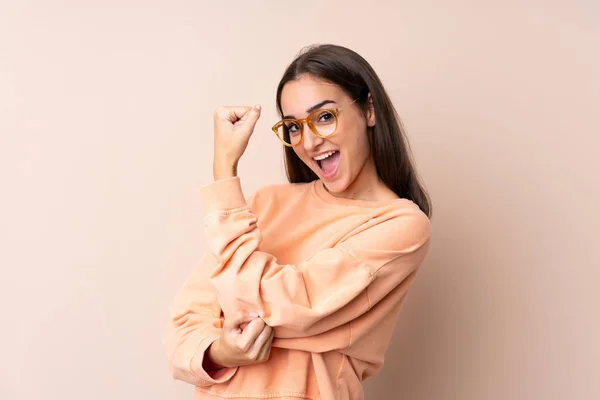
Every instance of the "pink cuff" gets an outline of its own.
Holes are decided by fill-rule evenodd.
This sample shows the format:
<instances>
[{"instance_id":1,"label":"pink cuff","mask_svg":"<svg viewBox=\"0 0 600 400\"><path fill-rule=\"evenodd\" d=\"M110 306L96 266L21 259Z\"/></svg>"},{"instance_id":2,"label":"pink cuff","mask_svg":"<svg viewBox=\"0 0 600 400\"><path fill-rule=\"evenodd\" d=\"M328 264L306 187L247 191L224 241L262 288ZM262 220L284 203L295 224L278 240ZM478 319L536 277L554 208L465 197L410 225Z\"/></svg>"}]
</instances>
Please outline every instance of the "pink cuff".
<instances>
[{"instance_id":1,"label":"pink cuff","mask_svg":"<svg viewBox=\"0 0 600 400\"><path fill-rule=\"evenodd\" d=\"M237 368L223 368L213 371L207 372L202 367L206 351L210 346L218 337L210 337L202 340L195 354L190 361L190 371L199 379L209 384L215 384L227 382L229 380L234 376L237 371Z\"/></svg>"}]
</instances>

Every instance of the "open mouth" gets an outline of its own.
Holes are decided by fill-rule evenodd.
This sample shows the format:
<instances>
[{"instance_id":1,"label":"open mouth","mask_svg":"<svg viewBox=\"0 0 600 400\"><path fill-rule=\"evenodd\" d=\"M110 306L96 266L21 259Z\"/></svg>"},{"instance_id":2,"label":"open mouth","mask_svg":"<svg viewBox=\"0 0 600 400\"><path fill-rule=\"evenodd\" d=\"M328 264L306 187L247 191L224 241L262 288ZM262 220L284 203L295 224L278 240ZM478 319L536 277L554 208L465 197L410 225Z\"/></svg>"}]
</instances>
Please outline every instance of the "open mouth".
<instances>
[{"instance_id":1,"label":"open mouth","mask_svg":"<svg viewBox=\"0 0 600 400\"><path fill-rule=\"evenodd\" d=\"M321 174L324 178L328 178L332 177L336 173L339 166L340 156L340 151L334 150L315 157L313 159L321 172Z\"/></svg>"}]
</instances>

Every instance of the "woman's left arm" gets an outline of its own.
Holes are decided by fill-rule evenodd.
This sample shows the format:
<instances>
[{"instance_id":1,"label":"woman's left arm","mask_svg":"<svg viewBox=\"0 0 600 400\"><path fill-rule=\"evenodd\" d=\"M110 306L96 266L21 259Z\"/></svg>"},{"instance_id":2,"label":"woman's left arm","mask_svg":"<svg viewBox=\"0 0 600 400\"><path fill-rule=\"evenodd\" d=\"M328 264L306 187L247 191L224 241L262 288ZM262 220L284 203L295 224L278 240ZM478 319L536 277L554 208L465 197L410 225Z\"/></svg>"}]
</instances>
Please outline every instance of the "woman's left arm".
<instances>
[{"instance_id":1,"label":"woman's left arm","mask_svg":"<svg viewBox=\"0 0 600 400\"><path fill-rule=\"evenodd\" d=\"M262 237L256 224L257 220L244 198L239 179L235 177L217 181L201 188L201 196L206 213L205 226L209 247L219 261L210 278L220 303L227 315L227 310L242 310L259 313L268 325L278 327L276 337L306 337L322 333L353 320L364 314L396 288L408 280L425 258L429 242L430 229L429 218L415 207L409 207L376 223L368 229L349 237L333 248L320 251L310 259L297 265L279 264L274 256L258 250Z\"/></svg>"}]
</instances>

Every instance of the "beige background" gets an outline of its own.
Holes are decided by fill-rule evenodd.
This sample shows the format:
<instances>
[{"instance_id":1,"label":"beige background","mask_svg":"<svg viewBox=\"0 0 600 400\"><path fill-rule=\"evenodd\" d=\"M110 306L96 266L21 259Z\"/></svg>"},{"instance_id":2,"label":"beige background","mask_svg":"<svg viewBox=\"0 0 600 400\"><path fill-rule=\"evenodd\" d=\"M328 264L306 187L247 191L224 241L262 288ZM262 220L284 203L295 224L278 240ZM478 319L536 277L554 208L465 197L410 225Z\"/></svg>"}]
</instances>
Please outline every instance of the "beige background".
<instances>
[{"instance_id":1,"label":"beige background","mask_svg":"<svg viewBox=\"0 0 600 400\"><path fill-rule=\"evenodd\" d=\"M220 104L262 104L265 110L240 169L246 191L284 179L280 146L268 128L275 122L274 91L284 68L302 46L320 41L347 45L365 56L379 73L403 118L421 171L434 200L434 239L430 255L406 304L384 371L366 384L369 399L499 399L600 399L600 261L598 242L600 223L599 4L592 1L421 1L417 2L265 1L0 1L0 305L0 400L189 399L192 387L171 380L160 340L171 298L205 248L195 188L211 179L212 111Z\"/></svg>"}]
</instances>

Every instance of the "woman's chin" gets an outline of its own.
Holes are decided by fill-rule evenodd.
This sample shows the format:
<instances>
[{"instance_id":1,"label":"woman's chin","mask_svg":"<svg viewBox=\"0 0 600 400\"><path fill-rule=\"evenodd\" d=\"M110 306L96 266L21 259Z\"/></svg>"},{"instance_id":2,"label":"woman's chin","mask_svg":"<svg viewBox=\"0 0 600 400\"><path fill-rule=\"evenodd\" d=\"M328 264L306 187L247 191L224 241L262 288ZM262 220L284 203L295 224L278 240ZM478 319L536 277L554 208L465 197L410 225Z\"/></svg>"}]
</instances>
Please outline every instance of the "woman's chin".
<instances>
[{"instance_id":1,"label":"woman's chin","mask_svg":"<svg viewBox=\"0 0 600 400\"><path fill-rule=\"evenodd\" d=\"M335 195L343 193L347 188L349 186L347 180L340 173L340 168L336 168L334 172L328 176L317 166L313 165L311 168L312 170L322 182L326 190L330 193Z\"/></svg>"}]
</instances>

